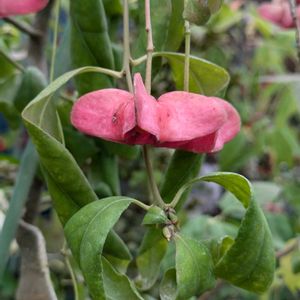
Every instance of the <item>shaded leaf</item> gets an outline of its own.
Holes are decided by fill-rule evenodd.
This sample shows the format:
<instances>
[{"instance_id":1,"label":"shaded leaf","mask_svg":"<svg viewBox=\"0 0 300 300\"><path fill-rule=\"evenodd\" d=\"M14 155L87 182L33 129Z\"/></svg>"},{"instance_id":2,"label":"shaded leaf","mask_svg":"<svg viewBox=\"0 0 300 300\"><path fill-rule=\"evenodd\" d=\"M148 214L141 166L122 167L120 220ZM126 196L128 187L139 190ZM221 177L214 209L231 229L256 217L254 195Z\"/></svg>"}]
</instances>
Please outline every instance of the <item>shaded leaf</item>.
<instances>
[{"instance_id":1,"label":"shaded leaf","mask_svg":"<svg viewBox=\"0 0 300 300\"><path fill-rule=\"evenodd\" d=\"M178 288L178 299L187 299L195 295L199 295L206 290L211 288L215 285L215 280L213 272L213 262L208 250L205 245L195 240L177 234L175 235L176 253L176 280Z\"/></svg>"},{"instance_id":2,"label":"shaded leaf","mask_svg":"<svg viewBox=\"0 0 300 300\"><path fill-rule=\"evenodd\" d=\"M219 91L226 87L229 82L230 77L226 70L208 61L199 58L194 56L190 56L190 79L189 88L190 92L211 96L215 94ZM171 67L173 76L176 86L176 90L183 90L184 76L184 54L179 53L167 52L156 52L152 55L155 57L161 57L166 58Z\"/></svg>"},{"instance_id":3,"label":"shaded leaf","mask_svg":"<svg viewBox=\"0 0 300 300\"><path fill-rule=\"evenodd\" d=\"M102 0L93 0L89 1L81 0L72 0L70 3L71 29L71 58L73 67L96 66L102 67L110 69L114 69L114 60L112 48L108 32L105 10L103 5ZM113 80L105 75L85 74L76 78L76 85L80 94L84 94L93 90L111 87L113 84Z\"/></svg>"},{"instance_id":4,"label":"shaded leaf","mask_svg":"<svg viewBox=\"0 0 300 300\"><path fill-rule=\"evenodd\" d=\"M176 196L177 200L183 192L187 188L193 183L201 181L215 182L222 186L235 195L237 199L241 202L246 209L246 212L241 224L236 238L233 244L215 265L215 273L217 276L227 280L235 285L254 292L261 293L265 291L269 286L273 279L275 264L274 248L273 247L271 233L264 215L253 197L253 192L250 184L247 179L238 174L222 172L224 173L216 173L198 178L191 181L182 188Z\"/></svg>"},{"instance_id":5,"label":"shaded leaf","mask_svg":"<svg viewBox=\"0 0 300 300\"><path fill-rule=\"evenodd\" d=\"M180 150L176 150L173 155L165 175L161 187L161 195L165 202L170 203L177 192L180 188L182 186L190 180L198 175L202 162L204 156L197 154ZM185 200L188 194L189 193L185 193L182 197L181 202Z\"/></svg>"},{"instance_id":6,"label":"shaded leaf","mask_svg":"<svg viewBox=\"0 0 300 300\"><path fill-rule=\"evenodd\" d=\"M95 299L106 299L106 290L105 285L107 284L106 279L111 285L112 283L110 278L103 279L103 267L102 262L99 256L101 256L104 244L108 234L123 212L132 203L133 199L125 197L110 197L88 204L77 212L67 223L64 227L66 238L74 256L80 266L92 297ZM106 267L106 272L113 273L108 276L118 276L124 278L123 275L118 275L110 269ZM119 293L123 290L115 290L114 293ZM114 288L119 289L119 285Z\"/></svg>"},{"instance_id":7,"label":"shaded leaf","mask_svg":"<svg viewBox=\"0 0 300 300\"><path fill-rule=\"evenodd\" d=\"M176 275L176 270L174 269L170 269L165 272L165 273L160 285L160 294L161 300L175 300L177 296L177 292Z\"/></svg>"},{"instance_id":8,"label":"shaded leaf","mask_svg":"<svg viewBox=\"0 0 300 300\"><path fill-rule=\"evenodd\" d=\"M163 258L166 252L167 248L167 240L163 237L161 229L152 227L151 226L146 233L143 239L141 247L136 261L139 273L139 277L137 279L137 286L142 290L147 290L151 288L157 279L160 271L160 265Z\"/></svg>"}]
</instances>

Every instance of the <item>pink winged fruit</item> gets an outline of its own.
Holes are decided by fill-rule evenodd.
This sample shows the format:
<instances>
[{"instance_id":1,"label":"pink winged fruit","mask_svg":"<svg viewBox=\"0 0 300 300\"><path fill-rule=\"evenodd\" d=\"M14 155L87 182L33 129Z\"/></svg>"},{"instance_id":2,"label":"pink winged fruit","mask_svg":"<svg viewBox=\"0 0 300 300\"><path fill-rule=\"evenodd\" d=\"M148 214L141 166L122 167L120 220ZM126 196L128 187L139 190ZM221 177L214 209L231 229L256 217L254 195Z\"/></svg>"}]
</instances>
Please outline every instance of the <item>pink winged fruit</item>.
<instances>
[{"instance_id":1,"label":"pink winged fruit","mask_svg":"<svg viewBox=\"0 0 300 300\"><path fill-rule=\"evenodd\" d=\"M234 138L240 129L240 117L232 105L221 99L180 91L169 92L156 99L147 93L140 74L134 74L134 94L118 89L104 89L92 92L83 96L74 104L71 114L71 122L78 130L86 134L119 143L130 144L148 144L158 147L165 147L185 150L198 153L219 151L224 144Z\"/></svg>"},{"instance_id":2,"label":"pink winged fruit","mask_svg":"<svg viewBox=\"0 0 300 300\"><path fill-rule=\"evenodd\" d=\"M7 17L13 15L20 15L34 13L41 10L47 5L48 1L49 0L0 0L0 17Z\"/></svg>"}]
</instances>

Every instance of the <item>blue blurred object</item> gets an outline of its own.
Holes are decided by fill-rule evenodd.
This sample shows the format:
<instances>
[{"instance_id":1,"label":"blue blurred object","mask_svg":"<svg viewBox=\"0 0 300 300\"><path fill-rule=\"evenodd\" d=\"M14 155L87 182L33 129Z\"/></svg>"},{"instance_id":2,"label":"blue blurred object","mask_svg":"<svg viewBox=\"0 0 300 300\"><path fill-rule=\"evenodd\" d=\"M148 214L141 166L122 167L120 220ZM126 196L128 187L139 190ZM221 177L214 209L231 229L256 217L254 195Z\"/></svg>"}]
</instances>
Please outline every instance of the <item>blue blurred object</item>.
<instances>
[{"instance_id":1,"label":"blue blurred object","mask_svg":"<svg viewBox=\"0 0 300 300\"><path fill-rule=\"evenodd\" d=\"M2 134L8 131L9 127L8 129L8 124L4 117L2 113L0 111L0 134Z\"/></svg>"}]
</instances>

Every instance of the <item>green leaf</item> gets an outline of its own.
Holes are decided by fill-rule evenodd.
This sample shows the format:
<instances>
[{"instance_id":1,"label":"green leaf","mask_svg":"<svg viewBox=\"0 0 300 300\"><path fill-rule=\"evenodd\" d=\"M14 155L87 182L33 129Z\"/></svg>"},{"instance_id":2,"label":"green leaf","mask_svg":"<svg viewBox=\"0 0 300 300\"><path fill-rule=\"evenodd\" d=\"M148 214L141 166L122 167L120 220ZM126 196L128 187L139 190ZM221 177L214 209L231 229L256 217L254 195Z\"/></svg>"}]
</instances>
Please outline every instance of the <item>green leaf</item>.
<instances>
[{"instance_id":1,"label":"green leaf","mask_svg":"<svg viewBox=\"0 0 300 300\"><path fill-rule=\"evenodd\" d=\"M51 197L54 203L54 207L63 225L68 221L71 216L83 206L98 199L84 175L72 156L62 143L64 139L60 125L60 121L55 111L54 102L52 98L53 94L69 80L78 74L88 72L98 72L104 69L92 67L85 67L67 73L58 78L45 89L31 102L27 106L22 113L22 117L39 155L41 164ZM114 238L114 242L120 249L124 249L123 241L122 243L119 238ZM109 254L117 259L121 257L117 250ZM114 249L118 248L115 245Z\"/></svg>"},{"instance_id":2,"label":"green leaf","mask_svg":"<svg viewBox=\"0 0 300 300\"><path fill-rule=\"evenodd\" d=\"M25 202L27 199L31 185L33 181L34 177L38 164L38 159L37 154L32 143L30 141L26 147L21 160L20 167L18 173L7 213L2 228L0 232L0 279L2 278L6 265L9 255L9 251L10 245L12 241L15 236L18 225L24 208Z\"/></svg>"},{"instance_id":3,"label":"green leaf","mask_svg":"<svg viewBox=\"0 0 300 300\"><path fill-rule=\"evenodd\" d=\"M184 37L184 20L182 16L182 14L184 7L184 0L172 0L172 10L170 18L170 20L167 32L167 36L165 44L163 50L168 51L177 51L179 48L181 44Z\"/></svg>"},{"instance_id":4,"label":"green leaf","mask_svg":"<svg viewBox=\"0 0 300 300\"><path fill-rule=\"evenodd\" d=\"M199 58L194 56L190 56L190 81L189 88L190 92L192 92L209 96L213 95L223 89L228 85L230 77L226 70L208 61ZM184 54L179 53L167 52L155 52L152 57L162 57L166 59L170 65L177 90L183 90L184 76Z\"/></svg>"},{"instance_id":5,"label":"green leaf","mask_svg":"<svg viewBox=\"0 0 300 300\"><path fill-rule=\"evenodd\" d=\"M79 74L92 71L95 72L100 68L84 67L67 73L58 78L45 89L31 102L27 105L22 114L25 126L26 126L40 157L40 162L44 171L50 193L56 210L63 225L71 216L74 212L87 203L97 200L97 196L91 188L88 182L72 156L62 143L64 139L59 119L55 109L55 104L52 98L54 93L70 79Z\"/></svg>"},{"instance_id":6,"label":"green leaf","mask_svg":"<svg viewBox=\"0 0 300 300\"><path fill-rule=\"evenodd\" d=\"M102 67L110 69L114 69L114 60L112 48L108 32L105 10L103 5L102 0L92 0L88 1L82 0L72 0L70 3L71 29L71 58L73 67L96 66ZM85 74L76 78L76 85L80 95L98 89L111 87L113 84L113 80L105 75Z\"/></svg>"},{"instance_id":7,"label":"green leaf","mask_svg":"<svg viewBox=\"0 0 300 300\"><path fill-rule=\"evenodd\" d=\"M103 277L106 296L105 300L106 299L117 300L144 300L139 294L132 282L128 278L127 276L116 271L110 263L106 259L102 257ZM100 298L95 298L98 299Z\"/></svg>"},{"instance_id":8,"label":"green leaf","mask_svg":"<svg viewBox=\"0 0 300 300\"><path fill-rule=\"evenodd\" d=\"M152 227L151 226L146 233L143 239L141 247L136 261L139 273L136 283L140 290L148 290L153 286L157 279L159 275L161 262L166 252L168 243L166 239L163 237L161 229Z\"/></svg>"},{"instance_id":9,"label":"green leaf","mask_svg":"<svg viewBox=\"0 0 300 300\"><path fill-rule=\"evenodd\" d=\"M175 300L177 296L177 292L176 275L176 270L173 268L166 271L160 285L160 294L161 300Z\"/></svg>"},{"instance_id":10,"label":"green leaf","mask_svg":"<svg viewBox=\"0 0 300 300\"><path fill-rule=\"evenodd\" d=\"M107 279L112 284L111 279L107 278L106 280L102 279L104 275L102 262L100 258L103 250L104 244L108 234L118 220L120 216L135 199L124 197L110 197L88 204L76 213L67 223L64 227L66 238L74 256L80 266L92 297L95 299L106 299L106 289L105 287ZM116 290L115 293L120 293L119 286L115 286ZM117 276L116 270L111 276ZM106 272L112 272L112 270L106 269Z\"/></svg>"},{"instance_id":11,"label":"green leaf","mask_svg":"<svg viewBox=\"0 0 300 300\"><path fill-rule=\"evenodd\" d=\"M184 19L192 23L201 26L199 25L204 25L209 19L211 15L211 13L210 9L208 5L208 1L206 0L187 0L187 2L183 12L183 15Z\"/></svg>"},{"instance_id":12,"label":"green leaf","mask_svg":"<svg viewBox=\"0 0 300 300\"><path fill-rule=\"evenodd\" d=\"M42 90L46 87L47 83L45 78L42 72L38 69L34 67L30 67L25 70L25 72L23 75L22 81L18 89L15 97L14 100L15 107L21 112L28 103Z\"/></svg>"},{"instance_id":13,"label":"green leaf","mask_svg":"<svg viewBox=\"0 0 300 300\"><path fill-rule=\"evenodd\" d=\"M195 295L199 295L208 289L212 288L215 283L215 279L213 273L213 262L208 250L205 245L195 240L177 234L175 235L176 253L176 280L178 288L178 299L187 299Z\"/></svg>"},{"instance_id":14,"label":"green leaf","mask_svg":"<svg viewBox=\"0 0 300 300\"><path fill-rule=\"evenodd\" d=\"M168 219L164 211L164 210L157 206L152 206L147 212L143 220L142 224L145 225L164 224L168 223Z\"/></svg>"},{"instance_id":15,"label":"green leaf","mask_svg":"<svg viewBox=\"0 0 300 300\"><path fill-rule=\"evenodd\" d=\"M124 273L126 272L128 265L132 258L131 254L128 249L126 245L120 237L112 230L108 235L103 249L103 254L105 257L119 272Z\"/></svg>"},{"instance_id":16,"label":"green leaf","mask_svg":"<svg viewBox=\"0 0 300 300\"><path fill-rule=\"evenodd\" d=\"M172 11L172 4L170 0L150 0L151 21L153 36L153 42L154 46L158 51L163 50L166 40L168 32L167 28L169 24ZM134 57L139 57L146 54L147 42L147 37L145 29L145 1L139 0L139 12L141 12L139 15L139 35L134 47L133 54Z\"/></svg>"},{"instance_id":17,"label":"green leaf","mask_svg":"<svg viewBox=\"0 0 300 300\"><path fill-rule=\"evenodd\" d=\"M180 188L182 186L190 180L198 175L202 162L204 156L197 154L180 150L176 150L173 155L168 167L164 180L161 186L161 195L165 202L171 202L177 192ZM182 197L180 202L183 203L189 193L185 193Z\"/></svg>"},{"instance_id":18,"label":"green leaf","mask_svg":"<svg viewBox=\"0 0 300 300\"><path fill-rule=\"evenodd\" d=\"M237 286L254 292L261 293L265 291L269 286L273 279L275 264L274 248L273 247L271 233L264 215L262 211L253 197L253 192L250 184L247 179L240 175L232 173L220 172L194 179L180 189L176 196L174 203L178 200L183 192L193 183L201 181L215 182L222 186L235 195L235 196L242 204L246 208L246 212L239 229L237 236L232 245L216 264L215 269L215 273L217 276L227 280Z\"/></svg>"}]
</instances>

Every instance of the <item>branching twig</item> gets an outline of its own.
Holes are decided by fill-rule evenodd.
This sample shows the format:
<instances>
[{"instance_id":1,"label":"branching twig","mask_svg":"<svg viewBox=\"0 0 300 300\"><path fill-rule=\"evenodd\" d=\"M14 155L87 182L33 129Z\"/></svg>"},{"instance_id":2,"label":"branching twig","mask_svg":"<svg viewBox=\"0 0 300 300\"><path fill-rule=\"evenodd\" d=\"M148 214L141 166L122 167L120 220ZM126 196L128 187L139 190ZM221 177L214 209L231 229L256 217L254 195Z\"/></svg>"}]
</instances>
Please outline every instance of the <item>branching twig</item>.
<instances>
[{"instance_id":1,"label":"branching twig","mask_svg":"<svg viewBox=\"0 0 300 300\"><path fill-rule=\"evenodd\" d=\"M40 37L42 34L43 33L38 30L25 23L19 21L14 18L10 17L6 17L2 19L12 25L24 33L30 35L28 36L36 37Z\"/></svg>"},{"instance_id":2,"label":"branching twig","mask_svg":"<svg viewBox=\"0 0 300 300\"><path fill-rule=\"evenodd\" d=\"M294 24L296 28L296 41L297 53L299 62L300 64L300 20L297 15L297 10L296 1L294 0L289 0L290 7L292 18L293 18Z\"/></svg>"}]
</instances>

